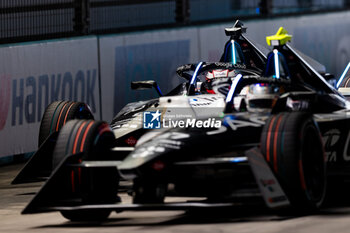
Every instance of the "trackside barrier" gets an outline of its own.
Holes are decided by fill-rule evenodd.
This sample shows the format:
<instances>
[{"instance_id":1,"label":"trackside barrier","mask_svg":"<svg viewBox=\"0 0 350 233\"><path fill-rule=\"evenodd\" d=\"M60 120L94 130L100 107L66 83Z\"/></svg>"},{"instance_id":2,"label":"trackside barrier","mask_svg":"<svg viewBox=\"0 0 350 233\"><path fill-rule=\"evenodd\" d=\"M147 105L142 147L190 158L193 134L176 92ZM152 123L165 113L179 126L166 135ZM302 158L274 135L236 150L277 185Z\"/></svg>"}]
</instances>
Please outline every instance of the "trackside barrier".
<instances>
[{"instance_id":1,"label":"trackside barrier","mask_svg":"<svg viewBox=\"0 0 350 233\"><path fill-rule=\"evenodd\" d=\"M175 74L175 70L178 65L203 61L218 61L227 38L224 33L223 28L232 26L233 22L217 25L121 34L96 37L82 37L74 39L43 41L42 42L5 45L0 48L0 164L16 160L12 155L27 153L37 149L39 122L46 106L54 100L61 99L84 101L90 105L96 119L110 120L126 103L143 99L157 97L157 93L151 90L135 91L130 90L130 81L155 79L165 94L181 81ZM284 26L293 37L291 42L293 46L324 64L329 72L339 76L350 59L350 12L342 12L316 15L245 21L247 36L257 42L265 46L265 35L273 34L280 26Z\"/></svg>"},{"instance_id":2,"label":"trackside barrier","mask_svg":"<svg viewBox=\"0 0 350 233\"><path fill-rule=\"evenodd\" d=\"M51 41L46 41L38 43L31 43L17 44L6 46L0 48L0 141L0 157L17 154L20 154L33 151L37 149L39 128L42 115L47 105L51 102L56 100L63 99L83 101L89 104L95 116L100 116L100 110L99 75L97 40L96 36L76 39Z\"/></svg>"}]
</instances>

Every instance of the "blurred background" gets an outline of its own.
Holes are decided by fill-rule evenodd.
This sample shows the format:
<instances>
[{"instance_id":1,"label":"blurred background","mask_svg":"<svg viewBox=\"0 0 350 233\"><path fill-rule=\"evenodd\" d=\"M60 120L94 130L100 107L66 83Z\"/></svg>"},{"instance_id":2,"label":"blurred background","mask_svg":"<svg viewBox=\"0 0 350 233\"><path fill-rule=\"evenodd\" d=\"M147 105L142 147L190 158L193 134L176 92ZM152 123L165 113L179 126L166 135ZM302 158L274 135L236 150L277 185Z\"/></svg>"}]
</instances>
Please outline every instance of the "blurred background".
<instances>
[{"instance_id":1,"label":"blurred background","mask_svg":"<svg viewBox=\"0 0 350 233\"><path fill-rule=\"evenodd\" d=\"M144 30L175 27L200 25L231 21L237 18L242 19L268 18L273 17L302 15L312 13L318 13L342 11L350 8L350 0L218 0L214 1L208 0L85 0L0 0L0 41L3 43L38 40L83 35L90 35L137 31Z\"/></svg>"}]
</instances>

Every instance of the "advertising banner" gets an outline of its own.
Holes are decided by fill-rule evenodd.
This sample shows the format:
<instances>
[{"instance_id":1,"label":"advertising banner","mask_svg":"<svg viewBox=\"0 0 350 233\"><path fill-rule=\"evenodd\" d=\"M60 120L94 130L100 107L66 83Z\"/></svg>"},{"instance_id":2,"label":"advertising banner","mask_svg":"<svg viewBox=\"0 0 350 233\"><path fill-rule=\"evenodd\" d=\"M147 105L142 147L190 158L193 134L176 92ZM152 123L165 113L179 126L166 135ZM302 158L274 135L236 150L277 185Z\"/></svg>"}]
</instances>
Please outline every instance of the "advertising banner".
<instances>
[{"instance_id":1,"label":"advertising banner","mask_svg":"<svg viewBox=\"0 0 350 233\"><path fill-rule=\"evenodd\" d=\"M97 119L100 117L99 100L99 88L97 51L97 40L94 36L84 39L64 40L8 46L0 48L0 140L1 144L0 151L0 157L4 156L30 152L37 149L39 128L42 116L47 105L56 100L73 100L82 101L88 103Z\"/></svg>"}]
</instances>

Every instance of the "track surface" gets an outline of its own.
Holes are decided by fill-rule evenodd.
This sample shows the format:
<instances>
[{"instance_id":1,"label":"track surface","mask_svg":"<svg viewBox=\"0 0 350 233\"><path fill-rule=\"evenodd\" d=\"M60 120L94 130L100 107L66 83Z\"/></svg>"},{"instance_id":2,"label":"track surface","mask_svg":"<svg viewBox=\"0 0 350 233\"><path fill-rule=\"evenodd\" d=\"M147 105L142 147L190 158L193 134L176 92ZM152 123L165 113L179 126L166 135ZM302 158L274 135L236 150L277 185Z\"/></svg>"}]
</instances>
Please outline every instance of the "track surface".
<instances>
[{"instance_id":1,"label":"track surface","mask_svg":"<svg viewBox=\"0 0 350 233\"><path fill-rule=\"evenodd\" d=\"M296 217L279 217L274 215L266 209L261 207L234 208L230 209L228 213L220 214L213 209L206 213L200 214L190 214L183 211L165 211L113 213L107 221L102 223L95 222L89 223L72 223L63 218L59 213L53 213L29 215L21 215L20 212L33 196L35 192L39 189L42 183L37 183L18 185L9 185L12 179L24 164L0 167L0 233L21 232L29 233L34 232L52 233L61 232L67 233L100 232L126 233L124 232L150 232L154 233L159 232L193 232L197 233L230 232L269 232L267 233L280 232L286 233L293 232L306 232L310 233L315 232L319 233L326 232L350 232L350 207L332 208L323 209L319 214L310 216ZM122 196L123 201L131 201L127 195Z\"/></svg>"}]
</instances>

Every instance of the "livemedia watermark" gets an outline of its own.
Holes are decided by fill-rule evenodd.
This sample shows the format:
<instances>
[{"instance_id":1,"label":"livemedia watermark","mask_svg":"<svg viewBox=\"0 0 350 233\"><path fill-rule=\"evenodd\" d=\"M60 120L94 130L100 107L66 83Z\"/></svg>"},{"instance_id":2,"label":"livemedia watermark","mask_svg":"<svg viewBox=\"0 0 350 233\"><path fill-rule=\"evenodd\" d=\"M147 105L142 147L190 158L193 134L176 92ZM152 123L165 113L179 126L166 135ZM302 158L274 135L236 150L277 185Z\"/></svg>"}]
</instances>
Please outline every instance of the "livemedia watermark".
<instances>
[{"instance_id":1,"label":"livemedia watermark","mask_svg":"<svg viewBox=\"0 0 350 233\"><path fill-rule=\"evenodd\" d=\"M182 112L163 114L163 116L161 111L157 110L158 111L147 111L143 112L143 128L146 129L174 128L221 128L222 121L217 119L214 115L219 115L220 111L216 114L212 114L212 117L201 117L195 116L190 113L180 113Z\"/></svg>"}]
</instances>

